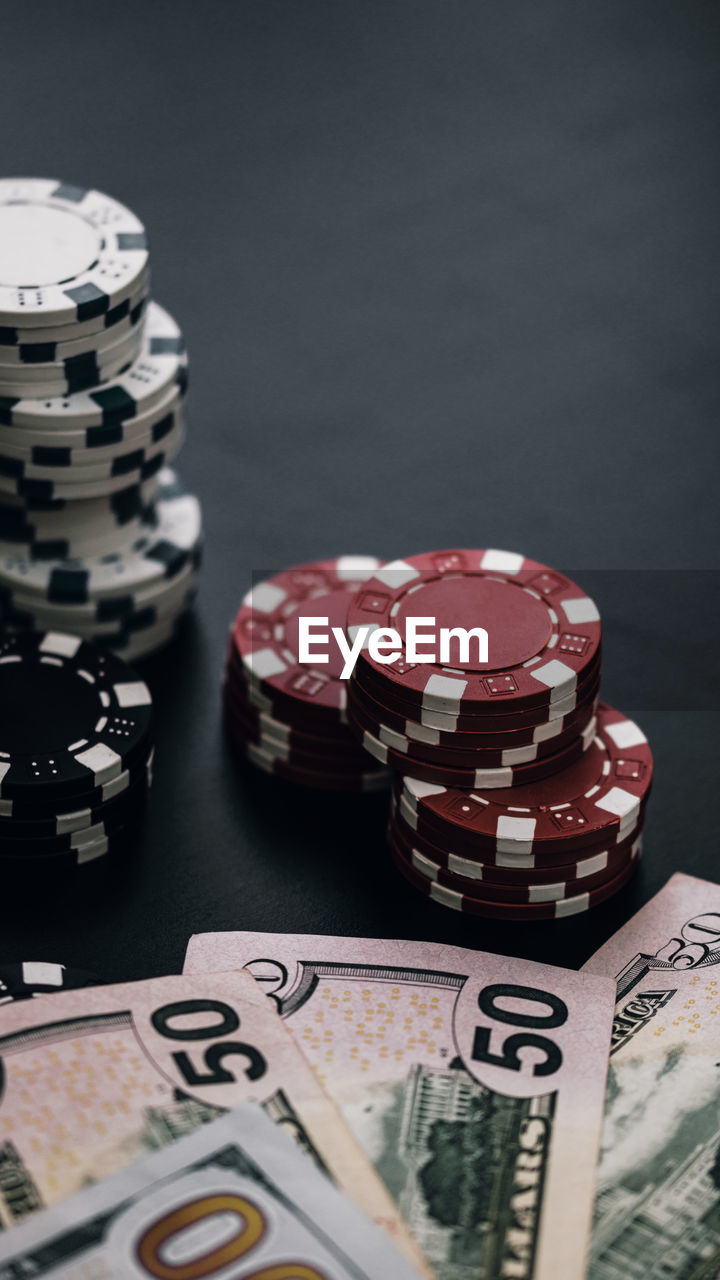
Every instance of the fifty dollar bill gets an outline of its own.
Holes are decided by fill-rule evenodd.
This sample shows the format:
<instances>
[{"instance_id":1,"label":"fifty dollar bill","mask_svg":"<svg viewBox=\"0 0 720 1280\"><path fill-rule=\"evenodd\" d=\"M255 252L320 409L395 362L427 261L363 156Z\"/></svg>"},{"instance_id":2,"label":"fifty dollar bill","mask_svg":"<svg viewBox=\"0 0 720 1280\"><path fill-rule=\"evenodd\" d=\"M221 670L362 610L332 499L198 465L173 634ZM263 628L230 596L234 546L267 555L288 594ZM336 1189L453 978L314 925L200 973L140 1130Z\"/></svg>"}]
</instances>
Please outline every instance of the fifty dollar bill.
<instances>
[{"instance_id":1,"label":"fifty dollar bill","mask_svg":"<svg viewBox=\"0 0 720 1280\"><path fill-rule=\"evenodd\" d=\"M481 1277L509 1280L577 1280L583 1273L589 1233L614 994L612 981L520 960L434 944L294 935L230 933L199 935L191 939L185 969L195 972L246 965L268 993L395 1199L420 1246L441 1280L477 1280Z\"/></svg>"},{"instance_id":2,"label":"fifty dollar bill","mask_svg":"<svg viewBox=\"0 0 720 1280\"><path fill-rule=\"evenodd\" d=\"M165 977L141 982L63 992L7 1006L0 1011L0 1225L10 1226L43 1206L52 1205L220 1115L222 1111L248 1099L257 1101L374 1220L382 1225L420 1269L426 1265L389 1195L269 1003L248 973Z\"/></svg>"},{"instance_id":3,"label":"fifty dollar bill","mask_svg":"<svg viewBox=\"0 0 720 1280\"><path fill-rule=\"evenodd\" d=\"M720 886L678 873L585 965L585 972L613 977L618 985L589 1275L590 1280L615 1280L639 1276L665 1280L716 1280L720 1272Z\"/></svg>"}]
</instances>

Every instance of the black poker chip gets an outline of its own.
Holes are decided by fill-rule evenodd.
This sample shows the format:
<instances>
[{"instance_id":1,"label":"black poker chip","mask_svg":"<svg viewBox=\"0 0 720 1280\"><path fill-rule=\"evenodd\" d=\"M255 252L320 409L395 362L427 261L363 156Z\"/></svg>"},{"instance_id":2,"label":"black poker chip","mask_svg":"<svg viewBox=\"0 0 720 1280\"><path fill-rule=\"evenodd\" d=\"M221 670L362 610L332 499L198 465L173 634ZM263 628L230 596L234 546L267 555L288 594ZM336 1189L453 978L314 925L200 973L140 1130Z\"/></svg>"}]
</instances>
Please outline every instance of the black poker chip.
<instances>
[{"instance_id":1,"label":"black poker chip","mask_svg":"<svg viewBox=\"0 0 720 1280\"><path fill-rule=\"evenodd\" d=\"M28 961L0 964L0 1006L14 1001L41 996L69 989L79 989L90 986L103 985L103 980L90 972L56 963L43 961Z\"/></svg>"},{"instance_id":2,"label":"black poker chip","mask_svg":"<svg viewBox=\"0 0 720 1280\"><path fill-rule=\"evenodd\" d=\"M0 705L4 706L0 733L0 799L51 801L87 792L116 778L149 755L153 700L145 683L121 660L77 638L57 631L0 637Z\"/></svg>"}]
</instances>

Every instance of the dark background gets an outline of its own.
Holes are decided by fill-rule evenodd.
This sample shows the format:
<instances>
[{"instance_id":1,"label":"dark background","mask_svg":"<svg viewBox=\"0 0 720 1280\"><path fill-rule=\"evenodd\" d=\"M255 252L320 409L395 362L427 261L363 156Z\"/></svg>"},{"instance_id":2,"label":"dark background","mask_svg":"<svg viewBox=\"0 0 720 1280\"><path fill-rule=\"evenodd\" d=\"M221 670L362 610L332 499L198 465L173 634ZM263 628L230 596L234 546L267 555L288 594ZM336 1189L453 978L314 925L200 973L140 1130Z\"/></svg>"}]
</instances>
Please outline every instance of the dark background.
<instances>
[{"instance_id":1,"label":"dark background","mask_svg":"<svg viewBox=\"0 0 720 1280\"><path fill-rule=\"evenodd\" d=\"M578 965L678 868L718 880L717 487L718 379L718 8L709 4L374 2L82 3L4 5L0 86L4 173L60 178L111 192L140 214L151 234L155 294L183 325L191 355L190 434L179 468L204 503L207 535L204 580L196 617L173 647L144 667L159 708L156 783L141 846L113 875L91 865L58 892L0 890L0 957L78 964L112 980L177 971L191 932L237 928L434 939ZM219 687L228 625L255 572L348 552L395 557L454 545L507 547L571 572L598 601L604 621L604 695L647 730L658 767L641 872L629 891L587 916L532 927L472 920L428 902L399 879L384 848L385 800L303 794L231 761L221 734Z\"/></svg>"}]
</instances>

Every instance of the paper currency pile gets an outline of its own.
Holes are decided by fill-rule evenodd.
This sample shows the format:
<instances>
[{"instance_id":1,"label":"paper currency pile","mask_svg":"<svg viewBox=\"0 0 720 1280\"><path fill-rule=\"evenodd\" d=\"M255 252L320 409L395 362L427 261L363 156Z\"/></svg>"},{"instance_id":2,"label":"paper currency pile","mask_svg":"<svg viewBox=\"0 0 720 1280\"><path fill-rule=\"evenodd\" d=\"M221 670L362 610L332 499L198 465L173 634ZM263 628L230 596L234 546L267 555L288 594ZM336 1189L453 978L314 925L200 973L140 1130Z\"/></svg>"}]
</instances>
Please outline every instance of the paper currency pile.
<instances>
[{"instance_id":1,"label":"paper currency pile","mask_svg":"<svg viewBox=\"0 0 720 1280\"><path fill-rule=\"evenodd\" d=\"M679 874L578 972L437 944L254 933L205 934L190 939L184 975L113 986L80 986L87 979L46 965L37 974L1 972L0 1018L0 1280L32 1276L266 1280L494 1280L661 1280L717 1280L720 1258L720 887Z\"/></svg>"}]
</instances>

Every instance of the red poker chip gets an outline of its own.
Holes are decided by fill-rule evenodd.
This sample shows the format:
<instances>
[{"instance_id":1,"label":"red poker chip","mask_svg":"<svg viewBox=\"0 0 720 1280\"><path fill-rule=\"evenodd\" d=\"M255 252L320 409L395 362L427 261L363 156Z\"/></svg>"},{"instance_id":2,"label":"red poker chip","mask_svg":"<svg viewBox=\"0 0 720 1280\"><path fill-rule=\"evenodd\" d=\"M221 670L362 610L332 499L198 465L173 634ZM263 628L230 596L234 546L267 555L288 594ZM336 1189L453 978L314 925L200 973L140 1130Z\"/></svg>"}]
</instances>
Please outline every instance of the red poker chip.
<instances>
[{"instance_id":1,"label":"red poker chip","mask_svg":"<svg viewBox=\"0 0 720 1280\"><path fill-rule=\"evenodd\" d=\"M632 858L621 872L598 888L552 902L524 904L494 901L458 891L427 878L412 865L396 845L392 842L391 855L397 868L413 887L440 904L460 912L488 918L522 922L560 919L572 915L584 913L608 900L625 887L637 868L639 857Z\"/></svg>"},{"instance_id":2,"label":"red poker chip","mask_svg":"<svg viewBox=\"0 0 720 1280\"><path fill-rule=\"evenodd\" d=\"M309 749L298 744L296 740L283 741L269 735L257 725L226 707L226 720L230 733L243 742L251 742L273 755L299 767L314 771L333 773L365 773L375 768L372 758L361 750L356 750L352 753L338 753L328 746L324 749L313 747Z\"/></svg>"},{"instance_id":3,"label":"red poker chip","mask_svg":"<svg viewBox=\"0 0 720 1280\"><path fill-rule=\"evenodd\" d=\"M579 850L567 849L557 854L499 854L488 846L487 851L476 846L470 848L447 845L443 833L425 823L418 823L418 815L413 814L393 787L393 824L400 828L407 842L434 861L470 878L480 875L490 883L517 883L530 884L569 879L583 879L612 864L622 852L626 852L642 832L646 810L642 809L636 826L617 844L613 841L586 847Z\"/></svg>"},{"instance_id":4,"label":"red poker chip","mask_svg":"<svg viewBox=\"0 0 720 1280\"><path fill-rule=\"evenodd\" d=\"M577 724L571 726L558 736L539 743L521 747L463 748L457 740L463 735L456 735L455 745L434 745L419 741L371 718L350 690L348 704L348 724L361 741L365 731L385 746L405 756L412 762L417 761L452 769L469 770L486 768L521 767L561 752L575 742L582 733L591 725L593 718L592 704L585 708Z\"/></svg>"},{"instance_id":5,"label":"red poker chip","mask_svg":"<svg viewBox=\"0 0 720 1280\"><path fill-rule=\"evenodd\" d=\"M412 838L412 832L396 814L391 822L390 837L395 843L400 854L421 874L446 887L490 901L524 903L549 902L577 896L600 887L613 879L634 859L640 855L642 839L639 833L619 847L612 859L599 859L594 870L581 877L556 875L555 879L548 875L542 880L511 879L507 871L505 880L489 880L484 866L454 857L438 849L433 857Z\"/></svg>"},{"instance_id":6,"label":"red poker chip","mask_svg":"<svg viewBox=\"0 0 720 1280\"><path fill-rule=\"evenodd\" d=\"M582 735L575 736L569 744L549 756L518 766L489 767L483 766L473 769L431 764L412 758L385 745L366 730L357 738L374 759L401 774L407 779L419 780L436 786L486 791L499 788L506 789L524 786L564 770L590 746L596 732L596 722L593 718ZM352 723L351 712L348 719Z\"/></svg>"},{"instance_id":7,"label":"red poker chip","mask_svg":"<svg viewBox=\"0 0 720 1280\"><path fill-rule=\"evenodd\" d=\"M580 732L596 709L597 698L584 697L570 714L540 725L489 733L468 730L444 730L428 726L385 707L368 693L355 681L350 680L348 690L348 707L355 707L366 716L370 725L374 724L403 735L414 745L462 751L519 751L532 746L550 750L552 742L557 740L570 730Z\"/></svg>"},{"instance_id":8,"label":"red poker chip","mask_svg":"<svg viewBox=\"0 0 720 1280\"><path fill-rule=\"evenodd\" d=\"M275 692L262 689L258 683L247 679L239 659L234 654L226 663L226 679L232 682L233 688L243 696L255 709L276 719L289 724L303 732L324 736L346 729L345 709L337 711L321 706L307 705L290 700ZM346 699L346 686L342 692Z\"/></svg>"},{"instance_id":9,"label":"red poker chip","mask_svg":"<svg viewBox=\"0 0 720 1280\"><path fill-rule=\"evenodd\" d=\"M404 795L398 804L403 820L418 840L452 852L455 856L487 866L493 866L514 875L523 870L532 874L545 869L552 870L554 878L562 878L562 866L572 867L598 856L608 854L635 837L644 827L647 801L640 806L637 823L626 830L618 831L585 843L566 840L559 850L555 848L547 849L544 844L537 844L531 852L500 851L490 842L483 844L476 837L469 841L461 834L457 839L457 830L419 815L411 809Z\"/></svg>"},{"instance_id":10,"label":"red poker chip","mask_svg":"<svg viewBox=\"0 0 720 1280\"><path fill-rule=\"evenodd\" d=\"M233 648L226 664L226 677L231 678L235 688L242 691L247 700L257 709L278 719L292 724L305 731L322 735L344 726L347 688L347 682L342 682L341 694L344 699L342 709L336 710L326 706L302 703L275 691L260 686L259 682L247 678L247 674Z\"/></svg>"},{"instance_id":11,"label":"red poker chip","mask_svg":"<svg viewBox=\"0 0 720 1280\"><path fill-rule=\"evenodd\" d=\"M334 736L346 737L348 732L344 711L331 714L325 706L319 708L289 702L275 695L269 696L257 684L247 680L239 660L235 654L228 657L225 672L225 685L232 690L233 694L240 698L257 712L306 735L326 738Z\"/></svg>"},{"instance_id":12,"label":"red poker chip","mask_svg":"<svg viewBox=\"0 0 720 1280\"><path fill-rule=\"evenodd\" d=\"M457 549L426 553L384 565L358 591L348 610L348 634L352 640L361 627L396 630L403 641L403 654L391 664L379 663L365 648L358 661L358 669L374 671L385 687L397 688L412 705L458 714L464 710L547 708L571 695L598 655L601 637L600 615L592 600L571 580L547 566L514 553L492 550ZM452 641L446 663L410 663L406 657L407 624L410 617L434 618L436 628L484 628L488 636L488 663L482 662L477 642L471 643L468 661L462 661L457 640Z\"/></svg>"},{"instance_id":13,"label":"red poker chip","mask_svg":"<svg viewBox=\"0 0 720 1280\"><path fill-rule=\"evenodd\" d=\"M350 776L378 770L374 769L374 762L366 756L355 759L339 759L330 754L308 753L289 747L246 728L226 718L227 727L231 738L243 747L251 743L267 754L276 759L281 760L301 770L324 774Z\"/></svg>"},{"instance_id":14,"label":"red poker chip","mask_svg":"<svg viewBox=\"0 0 720 1280\"><path fill-rule=\"evenodd\" d=\"M282 735L271 728L265 723L246 714L244 710L226 701L225 706L225 714L228 721L254 740L262 740L301 755L315 756L348 763L354 767L362 761L365 768L375 767L371 757L359 746L356 740L351 736L341 744L319 738L306 739L293 732Z\"/></svg>"},{"instance_id":15,"label":"red poker chip","mask_svg":"<svg viewBox=\"0 0 720 1280\"><path fill-rule=\"evenodd\" d=\"M304 564L284 571L256 585L247 595L233 623L232 636L236 652L248 681L276 702L278 708L305 705L313 707L317 714L336 720L346 706L346 684L340 679L343 663L340 651L332 637L327 650L330 662L313 666L299 662L299 619L303 616L328 618L327 629L345 626L348 606L357 592L378 570L380 562L373 557L345 556L340 558Z\"/></svg>"},{"instance_id":16,"label":"red poker chip","mask_svg":"<svg viewBox=\"0 0 720 1280\"><path fill-rule=\"evenodd\" d=\"M573 713L579 705L595 696L599 688L601 665L598 658L582 676L574 690L553 702L550 706L503 712L492 706L485 711L472 711L466 708L450 707L443 710L408 700L387 682L383 684L372 669L358 662L349 681L350 685L368 695L381 705L403 717L446 732L503 733L541 726Z\"/></svg>"},{"instance_id":17,"label":"red poker chip","mask_svg":"<svg viewBox=\"0 0 720 1280\"><path fill-rule=\"evenodd\" d=\"M452 849L494 849L497 854L525 855L559 853L568 848L575 852L592 845L620 843L636 826L650 791L653 771L652 756L647 740L637 725L603 702L599 703L597 732L587 751L565 769L526 786L492 790L469 790L437 785L405 777L403 781L403 797L420 822L427 822Z\"/></svg>"},{"instance_id":18,"label":"red poker chip","mask_svg":"<svg viewBox=\"0 0 720 1280\"><path fill-rule=\"evenodd\" d=\"M248 725L267 737L296 746L305 751L357 756L363 754L356 738L345 724L329 725L327 733L310 733L259 710L241 692L237 692L231 681L227 679L224 689L224 704L227 711L246 721Z\"/></svg>"},{"instance_id":19,"label":"red poker chip","mask_svg":"<svg viewBox=\"0 0 720 1280\"><path fill-rule=\"evenodd\" d=\"M246 739L242 735L232 732L229 739L238 752L254 765L266 773L311 789L354 792L384 790L389 786L390 775L384 770L368 770L362 773L354 772L327 772L303 767L280 757L271 750Z\"/></svg>"}]
</instances>

